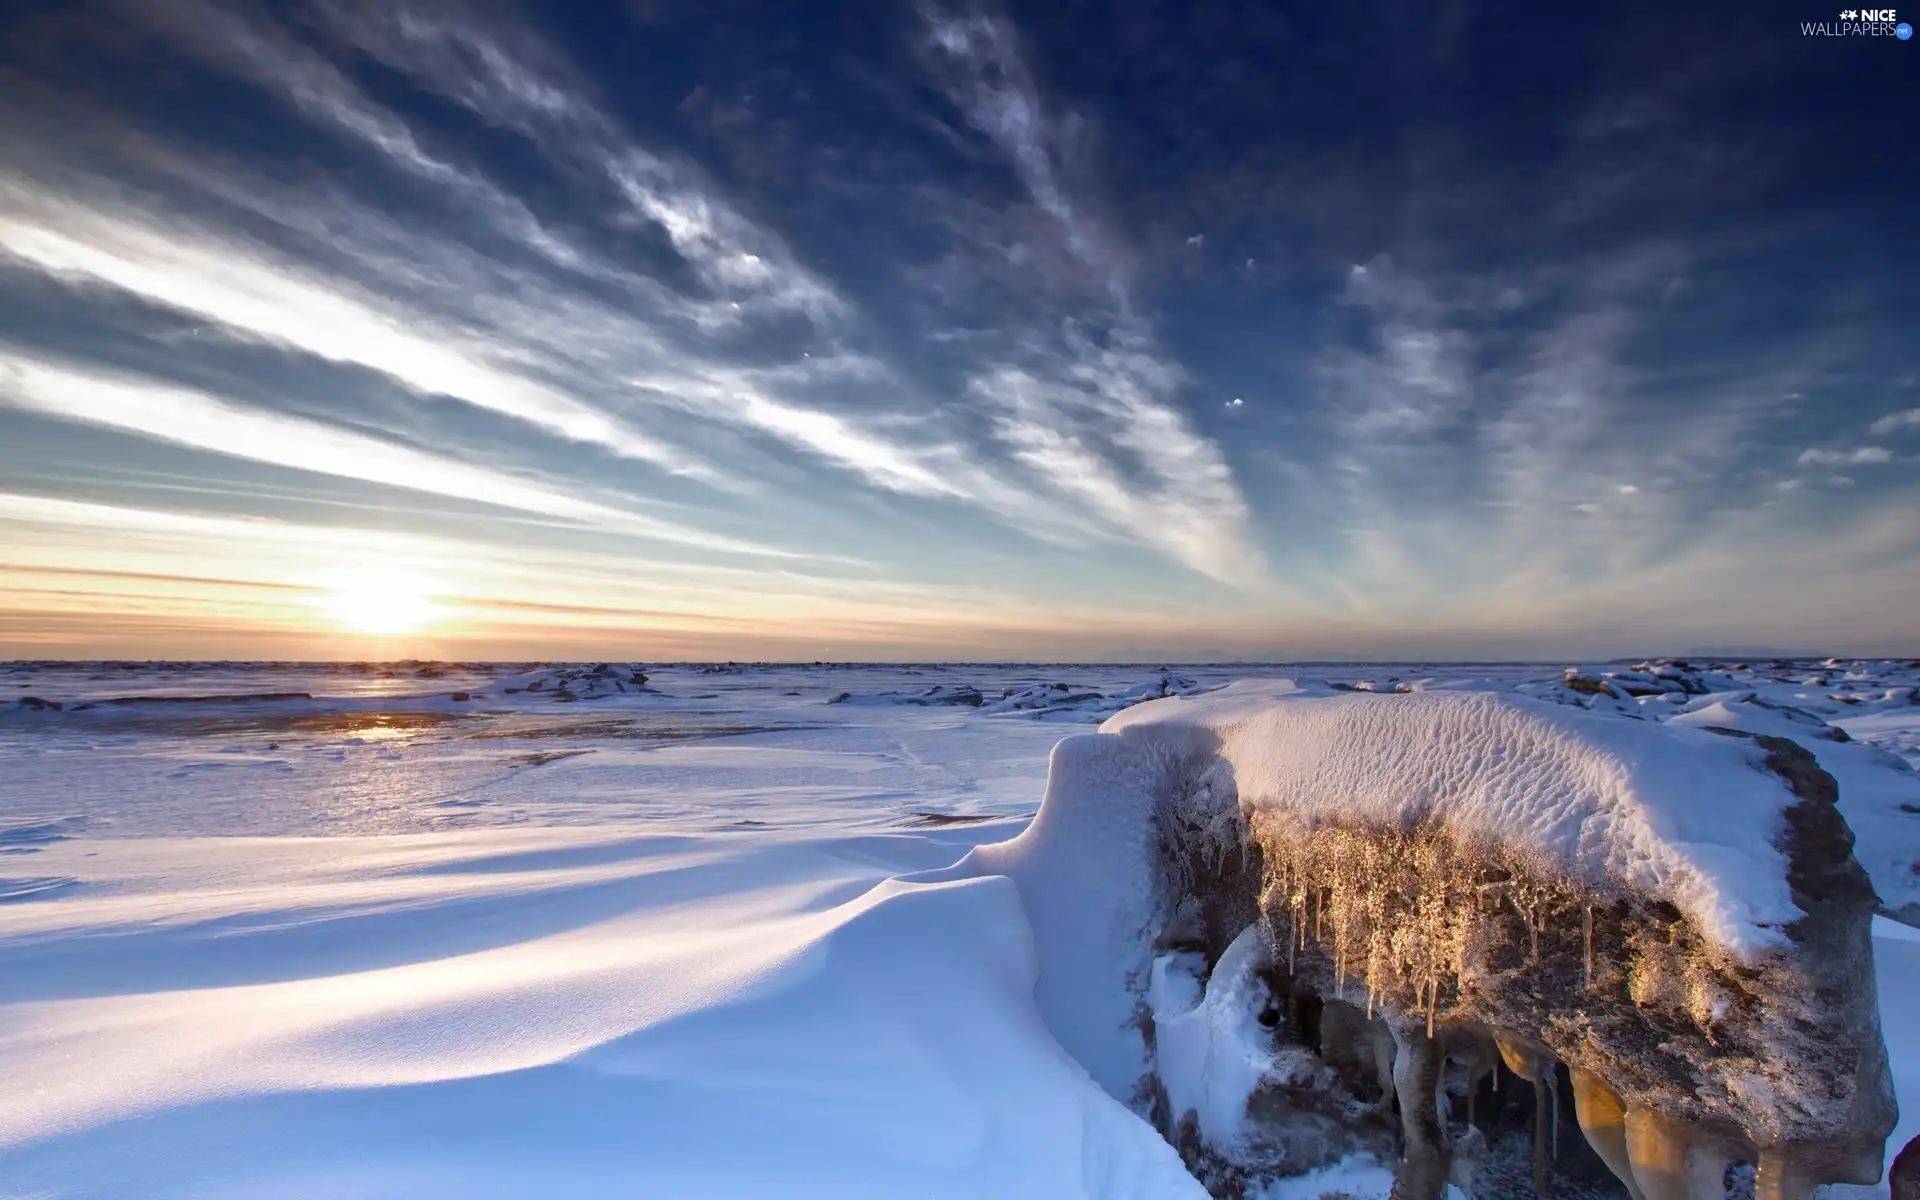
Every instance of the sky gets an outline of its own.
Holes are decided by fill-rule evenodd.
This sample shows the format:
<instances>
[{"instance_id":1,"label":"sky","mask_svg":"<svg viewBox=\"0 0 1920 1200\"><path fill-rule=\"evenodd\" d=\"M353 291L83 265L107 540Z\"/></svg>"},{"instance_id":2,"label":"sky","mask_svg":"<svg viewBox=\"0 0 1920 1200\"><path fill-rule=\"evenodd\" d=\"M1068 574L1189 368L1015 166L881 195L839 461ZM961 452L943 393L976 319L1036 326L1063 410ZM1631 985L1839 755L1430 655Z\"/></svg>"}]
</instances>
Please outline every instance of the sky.
<instances>
[{"instance_id":1,"label":"sky","mask_svg":"<svg viewBox=\"0 0 1920 1200\"><path fill-rule=\"evenodd\" d=\"M1806 35L1840 11L1795 4L1529 6L1463 3L1239 4L1189 0L977 6L921 0L611 0L548 5L414 0L64 0L8 5L0 22L0 655L31 658L1213 659L1569 659L1724 649L1920 655L1920 153L1920 44L1888 36Z\"/></svg>"}]
</instances>

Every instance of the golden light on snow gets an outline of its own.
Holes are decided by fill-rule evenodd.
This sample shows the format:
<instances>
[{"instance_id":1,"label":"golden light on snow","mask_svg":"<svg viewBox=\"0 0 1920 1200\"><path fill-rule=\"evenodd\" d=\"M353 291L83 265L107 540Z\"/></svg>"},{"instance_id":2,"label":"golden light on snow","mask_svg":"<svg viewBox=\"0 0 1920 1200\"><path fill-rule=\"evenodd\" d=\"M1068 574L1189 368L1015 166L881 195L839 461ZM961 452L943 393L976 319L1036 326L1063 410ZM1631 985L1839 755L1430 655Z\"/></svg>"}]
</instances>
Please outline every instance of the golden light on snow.
<instances>
[{"instance_id":1,"label":"golden light on snow","mask_svg":"<svg viewBox=\"0 0 1920 1200\"><path fill-rule=\"evenodd\" d=\"M327 580L322 606L332 621L348 629L373 636L393 636L422 631L442 615L423 579L407 572L382 569L359 569L337 573Z\"/></svg>"}]
</instances>

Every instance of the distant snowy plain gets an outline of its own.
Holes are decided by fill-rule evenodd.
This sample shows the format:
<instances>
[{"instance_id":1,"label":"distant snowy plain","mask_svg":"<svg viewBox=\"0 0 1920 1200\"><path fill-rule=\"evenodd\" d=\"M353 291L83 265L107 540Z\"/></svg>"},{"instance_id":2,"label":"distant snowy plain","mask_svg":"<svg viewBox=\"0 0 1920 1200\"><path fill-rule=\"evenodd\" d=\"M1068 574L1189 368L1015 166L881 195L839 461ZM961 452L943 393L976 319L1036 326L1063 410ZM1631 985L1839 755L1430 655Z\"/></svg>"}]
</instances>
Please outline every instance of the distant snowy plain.
<instances>
[{"instance_id":1,"label":"distant snowy plain","mask_svg":"<svg viewBox=\"0 0 1920 1200\"><path fill-rule=\"evenodd\" d=\"M178 664L4 664L0 679L0 1197L1204 1197L1153 1129L1093 1083L1039 1017L1033 937L1019 892L1006 877L915 879L1019 832L1040 802L1053 743L1141 700L1249 677L1313 676L1368 689L1454 685L1559 688L1559 667L1420 664L1292 667L770 666L627 668ZM1906 663L1799 663L1716 671L1756 696L1816 713L1854 736L1920 762L1919 670ZM1920 931L1876 919L1881 1008L1904 1114L1892 1150L1920 1128ZM1391 1171L1356 1163L1272 1194L1384 1196ZM1631 705L1699 706L1651 685Z\"/></svg>"}]
</instances>

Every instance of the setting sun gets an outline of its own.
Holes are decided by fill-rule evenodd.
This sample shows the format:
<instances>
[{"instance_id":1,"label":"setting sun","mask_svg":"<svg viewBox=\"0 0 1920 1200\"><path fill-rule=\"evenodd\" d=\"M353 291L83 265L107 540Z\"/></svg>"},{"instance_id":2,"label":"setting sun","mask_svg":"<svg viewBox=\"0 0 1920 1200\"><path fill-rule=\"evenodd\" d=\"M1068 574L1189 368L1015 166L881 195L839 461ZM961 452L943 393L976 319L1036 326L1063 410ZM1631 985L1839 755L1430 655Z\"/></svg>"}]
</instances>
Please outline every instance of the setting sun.
<instances>
[{"instance_id":1,"label":"setting sun","mask_svg":"<svg viewBox=\"0 0 1920 1200\"><path fill-rule=\"evenodd\" d=\"M323 608L335 623L357 632L379 636L399 635L418 631L433 621L439 610L429 597L425 581L408 573L382 570L357 570L339 574L328 581L329 592L322 601Z\"/></svg>"}]
</instances>

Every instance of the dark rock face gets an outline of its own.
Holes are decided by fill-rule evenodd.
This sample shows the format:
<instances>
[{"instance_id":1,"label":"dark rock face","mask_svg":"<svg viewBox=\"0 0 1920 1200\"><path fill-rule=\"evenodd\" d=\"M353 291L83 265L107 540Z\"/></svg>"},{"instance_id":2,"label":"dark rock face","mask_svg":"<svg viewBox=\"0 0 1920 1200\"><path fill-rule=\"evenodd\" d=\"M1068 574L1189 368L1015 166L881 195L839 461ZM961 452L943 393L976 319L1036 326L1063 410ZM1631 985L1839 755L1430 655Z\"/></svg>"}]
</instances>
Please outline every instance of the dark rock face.
<instances>
[{"instance_id":1,"label":"dark rock face","mask_svg":"<svg viewBox=\"0 0 1920 1200\"><path fill-rule=\"evenodd\" d=\"M1891 1192L1891 1200L1920 1200L1920 1136L1907 1143L1894 1161L1888 1176Z\"/></svg>"},{"instance_id":2,"label":"dark rock face","mask_svg":"<svg viewBox=\"0 0 1920 1200\"><path fill-rule=\"evenodd\" d=\"M1807 915L1785 931L1793 944L1794 985L1769 998L1766 1016L1799 1072L1826 1084L1825 1095L1809 1092L1794 1110L1781 1113L1782 1126L1769 1131L1805 1174L1824 1182L1874 1183L1879 1179L1885 1143L1897 1120L1892 1081L1881 1037L1870 935L1871 916L1880 904L1868 876L1853 855L1854 836L1836 806L1838 787L1807 751L1788 739L1761 735L1753 739L1767 754L1765 766L1786 781L1799 802L1786 810L1780 846L1788 861L1787 877L1794 903Z\"/></svg>"}]
</instances>

